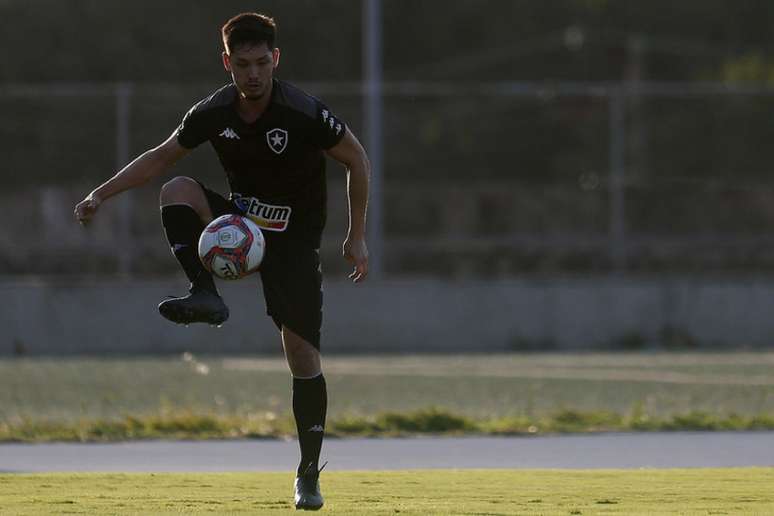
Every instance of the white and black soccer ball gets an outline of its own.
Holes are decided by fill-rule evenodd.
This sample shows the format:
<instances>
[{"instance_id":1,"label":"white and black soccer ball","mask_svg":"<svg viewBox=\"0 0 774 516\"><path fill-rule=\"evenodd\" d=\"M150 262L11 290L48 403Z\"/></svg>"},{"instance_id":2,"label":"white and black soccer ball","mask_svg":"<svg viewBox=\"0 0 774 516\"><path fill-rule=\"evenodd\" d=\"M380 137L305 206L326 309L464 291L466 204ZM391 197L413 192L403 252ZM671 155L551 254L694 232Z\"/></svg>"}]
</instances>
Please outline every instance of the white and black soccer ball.
<instances>
[{"instance_id":1,"label":"white and black soccer ball","mask_svg":"<svg viewBox=\"0 0 774 516\"><path fill-rule=\"evenodd\" d=\"M217 277L230 280L239 279L256 271L259 267L263 258L265 249L265 241L259 226L248 218L233 214L228 214L216 218L206 226L200 237L198 245L198 252L204 267Z\"/></svg>"}]
</instances>

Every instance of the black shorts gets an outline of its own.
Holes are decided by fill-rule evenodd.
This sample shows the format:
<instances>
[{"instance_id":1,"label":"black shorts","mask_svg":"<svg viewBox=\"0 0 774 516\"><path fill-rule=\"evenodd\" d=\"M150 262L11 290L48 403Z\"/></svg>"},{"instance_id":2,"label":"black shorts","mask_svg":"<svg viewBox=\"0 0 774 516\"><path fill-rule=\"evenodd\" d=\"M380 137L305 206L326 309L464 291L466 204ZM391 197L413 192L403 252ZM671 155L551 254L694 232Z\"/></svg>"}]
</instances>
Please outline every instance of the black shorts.
<instances>
[{"instance_id":1,"label":"black shorts","mask_svg":"<svg viewBox=\"0 0 774 516\"><path fill-rule=\"evenodd\" d=\"M259 269L267 312L279 329L285 326L319 350L322 319L322 277L320 265L319 249L293 239L282 233L263 231L266 243L265 254ZM202 187L213 215L216 218L225 214L243 214L236 204L199 183Z\"/></svg>"}]
</instances>

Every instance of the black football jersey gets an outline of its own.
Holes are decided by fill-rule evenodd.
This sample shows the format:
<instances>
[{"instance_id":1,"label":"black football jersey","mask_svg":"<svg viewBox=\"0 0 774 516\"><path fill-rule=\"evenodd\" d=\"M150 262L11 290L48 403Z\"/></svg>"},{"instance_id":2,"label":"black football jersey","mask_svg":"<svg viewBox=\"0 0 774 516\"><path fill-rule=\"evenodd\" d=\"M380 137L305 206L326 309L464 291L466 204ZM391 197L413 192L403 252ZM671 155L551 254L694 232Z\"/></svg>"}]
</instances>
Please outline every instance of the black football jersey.
<instances>
[{"instance_id":1,"label":"black football jersey","mask_svg":"<svg viewBox=\"0 0 774 516\"><path fill-rule=\"evenodd\" d=\"M232 201L265 230L280 233L314 243L318 246L326 216L326 190L324 150L333 147L342 139L346 131L346 125L319 100L286 82L274 78L270 102L264 113L254 122L248 125L237 113L238 92L234 84L226 85L193 106L185 115L177 131L177 140L184 148L193 149L207 140L212 144L227 175Z\"/></svg>"}]
</instances>

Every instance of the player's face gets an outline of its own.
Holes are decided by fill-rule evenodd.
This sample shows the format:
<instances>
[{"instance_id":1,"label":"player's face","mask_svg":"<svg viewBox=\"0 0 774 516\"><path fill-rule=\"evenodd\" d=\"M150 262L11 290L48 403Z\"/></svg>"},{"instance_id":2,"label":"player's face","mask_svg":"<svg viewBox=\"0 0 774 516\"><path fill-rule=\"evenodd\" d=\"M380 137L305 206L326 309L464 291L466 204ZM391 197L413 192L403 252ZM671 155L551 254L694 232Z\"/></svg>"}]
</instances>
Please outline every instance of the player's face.
<instances>
[{"instance_id":1,"label":"player's face","mask_svg":"<svg viewBox=\"0 0 774 516\"><path fill-rule=\"evenodd\" d=\"M279 62L279 49L270 50L264 42L259 45L243 45L236 48L229 54L223 53L224 68L231 73L234 83L245 99L250 100L261 100L269 90L274 70Z\"/></svg>"}]
</instances>

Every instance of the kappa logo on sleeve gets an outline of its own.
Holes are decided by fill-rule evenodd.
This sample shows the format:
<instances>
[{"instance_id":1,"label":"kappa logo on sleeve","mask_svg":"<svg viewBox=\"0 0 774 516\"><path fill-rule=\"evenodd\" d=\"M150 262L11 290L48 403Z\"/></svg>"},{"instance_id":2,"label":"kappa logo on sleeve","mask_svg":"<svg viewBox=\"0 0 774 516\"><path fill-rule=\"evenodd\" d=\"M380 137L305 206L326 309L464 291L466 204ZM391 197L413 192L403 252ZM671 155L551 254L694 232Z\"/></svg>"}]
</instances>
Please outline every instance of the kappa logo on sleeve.
<instances>
[{"instance_id":1,"label":"kappa logo on sleeve","mask_svg":"<svg viewBox=\"0 0 774 516\"><path fill-rule=\"evenodd\" d=\"M281 206L264 203L253 197L236 197L234 201L239 209L262 229L270 231L282 232L286 230L288 226L293 209L289 206Z\"/></svg>"},{"instance_id":2,"label":"kappa logo on sleeve","mask_svg":"<svg viewBox=\"0 0 774 516\"><path fill-rule=\"evenodd\" d=\"M332 114L327 110L323 108L322 113L323 122L327 124L330 128L335 130L337 136L340 134L343 128L340 122L338 122Z\"/></svg>"},{"instance_id":3,"label":"kappa logo on sleeve","mask_svg":"<svg viewBox=\"0 0 774 516\"><path fill-rule=\"evenodd\" d=\"M270 149L277 154L281 154L286 149L288 142L288 133L285 129L275 128L266 132L266 138Z\"/></svg>"}]
</instances>

